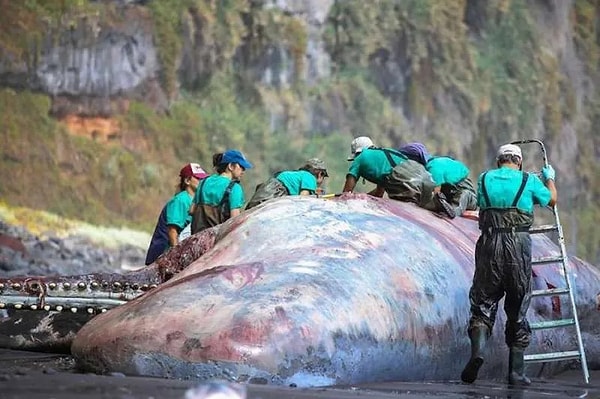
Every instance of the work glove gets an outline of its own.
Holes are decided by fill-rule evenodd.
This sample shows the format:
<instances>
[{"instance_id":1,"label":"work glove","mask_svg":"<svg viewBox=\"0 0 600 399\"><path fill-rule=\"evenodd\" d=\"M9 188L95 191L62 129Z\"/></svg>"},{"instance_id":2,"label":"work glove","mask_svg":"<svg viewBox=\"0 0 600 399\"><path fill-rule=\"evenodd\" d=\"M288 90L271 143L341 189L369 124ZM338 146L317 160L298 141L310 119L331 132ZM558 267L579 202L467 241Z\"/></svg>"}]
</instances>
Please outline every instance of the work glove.
<instances>
[{"instance_id":1,"label":"work glove","mask_svg":"<svg viewBox=\"0 0 600 399\"><path fill-rule=\"evenodd\" d=\"M544 181L551 180L555 180L555 171L551 165L547 165L542 168L542 175L544 179Z\"/></svg>"}]
</instances>

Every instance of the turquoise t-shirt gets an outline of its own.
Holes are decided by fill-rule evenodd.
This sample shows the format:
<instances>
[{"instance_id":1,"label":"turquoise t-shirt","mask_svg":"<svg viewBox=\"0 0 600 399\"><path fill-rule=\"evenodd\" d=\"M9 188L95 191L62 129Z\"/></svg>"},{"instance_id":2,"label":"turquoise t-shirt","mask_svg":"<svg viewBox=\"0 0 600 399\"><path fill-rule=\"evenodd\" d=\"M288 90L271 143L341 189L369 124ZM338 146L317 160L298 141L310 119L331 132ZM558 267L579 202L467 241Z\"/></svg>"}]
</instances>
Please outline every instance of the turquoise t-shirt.
<instances>
[{"instance_id":1,"label":"turquoise t-shirt","mask_svg":"<svg viewBox=\"0 0 600 399\"><path fill-rule=\"evenodd\" d=\"M485 187L491 204L487 203L483 195L482 184L483 172L478 179L478 204L481 210L489 208L510 208L522 183L522 177L524 172L504 166L499 168L488 171L485 175ZM528 213L533 213L534 205L538 204L542 206L547 206L551 198L550 191L535 174L530 173L526 185L520 198L517 204L517 208Z\"/></svg>"},{"instance_id":2,"label":"turquoise t-shirt","mask_svg":"<svg viewBox=\"0 0 600 399\"><path fill-rule=\"evenodd\" d=\"M146 266L152 263L163 253L169 248L168 229L169 225L177 226L179 233L190 223L192 218L189 214L189 209L192 202L192 196L185 190L178 193L171 198L163 208L160 214L148 248L145 262Z\"/></svg>"},{"instance_id":3,"label":"turquoise t-shirt","mask_svg":"<svg viewBox=\"0 0 600 399\"><path fill-rule=\"evenodd\" d=\"M200 203L212 206L218 206L224 195L226 189L232 180L222 175L212 175L206 178L205 177L205 182L199 184L193 200L194 204L198 204ZM229 197L230 210L235 209L242 208L245 202L243 189L239 183L235 183L232 188ZM200 189L202 186L202 194L200 199Z\"/></svg>"},{"instance_id":4,"label":"turquoise t-shirt","mask_svg":"<svg viewBox=\"0 0 600 399\"><path fill-rule=\"evenodd\" d=\"M442 156L440 157L433 157L426 163L425 167L432 176L434 183L438 186L444 184L457 184L469 176L469 168L461 162L449 157Z\"/></svg>"},{"instance_id":5,"label":"turquoise t-shirt","mask_svg":"<svg viewBox=\"0 0 600 399\"><path fill-rule=\"evenodd\" d=\"M184 190L172 197L166 205L166 225L174 225L182 229L186 227L191 222L192 218L189 212L192 202L192 196L188 192Z\"/></svg>"},{"instance_id":6,"label":"turquoise t-shirt","mask_svg":"<svg viewBox=\"0 0 600 399\"><path fill-rule=\"evenodd\" d=\"M278 174L276 178L278 180L286 187L290 195L299 195L302 190L306 190L313 194L316 192L317 186L317 181L315 176L306 170L296 170L292 171L284 171Z\"/></svg>"},{"instance_id":7,"label":"turquoise t-shirt","mask_svg":"<svg viewBox=\"0 0 600 399\"><path fill-rule=\"evenodd\" d=\"M382 183L383 178L391 173L393 169L383 149L372 148L368 148L359 153L355 158L350 166L348 174L358 179L362 177L369 181L378 185ZM390 154L396 165L406 162L407 158L394 149L386 149L394 152Z\"/></svg>"}]
</instances>

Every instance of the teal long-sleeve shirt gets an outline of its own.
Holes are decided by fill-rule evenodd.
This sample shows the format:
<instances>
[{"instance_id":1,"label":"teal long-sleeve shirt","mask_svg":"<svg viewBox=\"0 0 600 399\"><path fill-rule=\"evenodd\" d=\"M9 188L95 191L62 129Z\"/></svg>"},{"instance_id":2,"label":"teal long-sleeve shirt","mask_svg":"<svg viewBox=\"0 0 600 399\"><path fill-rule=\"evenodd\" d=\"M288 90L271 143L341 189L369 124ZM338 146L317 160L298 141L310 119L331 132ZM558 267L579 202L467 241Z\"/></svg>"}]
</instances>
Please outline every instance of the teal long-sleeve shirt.
<instances>
[{"instance_id":1,"label":"teal long-sleeve shirt","mask_svg":"<svg viewBox=\"0 0 600 399\"><path fill-rule=\"evenodd\" d=\"M466 165L461 162L449 157L443 156L431 158L426 164L425 167L431 175L436 186L444 184L456 184L468 177L470 171Z\"/></svg>"}]
</instances>

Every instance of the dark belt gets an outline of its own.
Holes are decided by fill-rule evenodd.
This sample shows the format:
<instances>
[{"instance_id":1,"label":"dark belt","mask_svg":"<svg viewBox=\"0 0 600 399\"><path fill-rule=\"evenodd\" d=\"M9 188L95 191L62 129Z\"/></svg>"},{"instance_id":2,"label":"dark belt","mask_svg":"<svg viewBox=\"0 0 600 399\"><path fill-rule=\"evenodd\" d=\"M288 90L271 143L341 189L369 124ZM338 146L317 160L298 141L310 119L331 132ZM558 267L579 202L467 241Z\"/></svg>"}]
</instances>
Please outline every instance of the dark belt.
<instances>
[{"instance_id":1,"label":"dark belt","mask_svg":"<svg viewBox=\"0 0 600 399\"><path fill-rule=\"evenodd\" d=\"M529 232L529 227L505 227L501 228L497 227L486 227L488 228L483 228L482 231L489 233L487 234L498 233L512 233L525 232Z\"/></svg>"}]
</instances>

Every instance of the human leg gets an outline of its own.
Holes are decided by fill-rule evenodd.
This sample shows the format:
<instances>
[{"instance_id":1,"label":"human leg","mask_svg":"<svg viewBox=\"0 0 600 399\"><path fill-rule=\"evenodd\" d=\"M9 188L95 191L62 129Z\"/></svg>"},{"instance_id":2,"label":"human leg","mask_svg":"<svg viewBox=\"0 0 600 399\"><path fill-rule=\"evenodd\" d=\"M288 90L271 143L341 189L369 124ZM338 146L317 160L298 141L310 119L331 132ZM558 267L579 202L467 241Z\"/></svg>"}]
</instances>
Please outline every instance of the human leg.
<instances>
[{"instance_id":1,"label":"human leg","mask_svg":"<svg viewBox=\"0 0 600 399\"><path fill-rule=\"evenodd\" d=\"M468 383L473 383L477 378L479 370L484 362L484 350L488 339L490 335L490 331L486 324L482 323L480 324L474 323L473 327L470 327L468 332L471 343L471 355L461 374L461 381Z\"/></svg>"},{"instance_id":2,"label":"human leg","mask_svg":"<svg viewBox=\"0 0 600 399\"><path fill-rule=\"evenodd\" d=\"M509 349L509 360L508 383L512 385L528 385L532 382L525 374L524 352L530 343L531 329L526 317L531 298L532 282L531 273L530 236L526 233L520 233L519 237L515 239L515 255L516 262L512 263L511 271L507 276L507 289L504 309L507 316L505 332L505 341Z\"/></svg>"},{"instance_id":3,"label":"human leg","mask_svg":"<svg viewBox=\"0 0 600 399\"><path fill-rule=\"evenodd\" d=\"M465 179L455 185L442 185L442 191L452 206L456 216L459 216L463 214L465 210L473 210L477 209L477 196L472 181L468 178Z\"/></svg>"},{"instance_id":4,"label":"human leg","mask_svg":"<svg viewBox=\"0 0 600 399\"><path fill-rule=\"evenodd\" d=\"M445 194L441 192L433 194L433 201L436 211L445 213L448 217L452 219L456 217L457 215L455 207L451 204Z\"/></svg>"},{"instance_id":5,"label":"human leg","mask_svg":"<svg viewBox=\"0 0 600 399\"><path fill-rule=\"evenodd\" d=\"M471 315L468 332L471 343L471 355L461 374L461 381L468 383L472 383L476 380L479 370L483 364L485 347L494 325L498 303L503 294L501 270L493 258L489 256L491 242L487 243L485 238L480 237L477 244L475 253L476 261L476 267L472 285L469 295L471 307Z\"/></svg>"}]
</instances>

